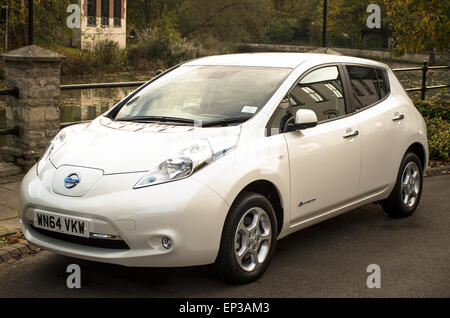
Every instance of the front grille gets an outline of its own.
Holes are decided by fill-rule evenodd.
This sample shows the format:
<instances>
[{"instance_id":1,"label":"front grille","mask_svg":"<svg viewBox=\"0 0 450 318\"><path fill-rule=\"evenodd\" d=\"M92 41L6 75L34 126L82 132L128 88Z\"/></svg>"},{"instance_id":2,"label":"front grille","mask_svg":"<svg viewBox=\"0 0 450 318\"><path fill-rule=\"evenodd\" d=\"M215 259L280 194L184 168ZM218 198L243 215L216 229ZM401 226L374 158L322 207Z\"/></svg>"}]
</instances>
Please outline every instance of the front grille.
<instances>
[{"instance_id":1,"label":"front grille","mask_svg":"<svg viewBox=\"0 0 450 318\"><path fill-rule=\"evenodd\" d=\"M117 249L128 250L129 246L122 240L116 240L96 238L88 238L70 235L47 230L35 227L35 226L30 224L30 227L35 231L43 235L56 239L63 241L69 242L86 246L111 249Z\"/></svg>"}]
</instances>

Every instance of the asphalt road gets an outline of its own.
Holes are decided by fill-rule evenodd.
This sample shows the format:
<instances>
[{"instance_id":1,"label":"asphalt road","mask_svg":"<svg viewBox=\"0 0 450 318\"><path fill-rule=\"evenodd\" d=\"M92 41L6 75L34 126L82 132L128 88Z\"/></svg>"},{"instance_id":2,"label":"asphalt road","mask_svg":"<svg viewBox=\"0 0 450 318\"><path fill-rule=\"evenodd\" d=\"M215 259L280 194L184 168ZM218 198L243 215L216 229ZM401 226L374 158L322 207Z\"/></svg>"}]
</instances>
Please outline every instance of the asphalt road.
<instances>
[{"instance_id":1,"label":"asphalt road","mask_svg":"<svg viewBox=\"0 0 450 318\"><path fill-rule=\"evenodd\" d=\"M9 264L0 264L0 297L291 297L450 297L450 176L424 178L424 193L419 208L413 216L405 219L392 219L386 216L379 206L369 205L296 233L280 241L271 264L267 271L259 281L247 285L233 286L216 279L209 267L180 268L176 269L131 268L79 260L44 251ZM81 289L68 289L66 285L66 267L73 262L81 266ZM368 275L366 271L368 264L378 264L381 269L381 289L370 289L365 286Z\"/></svg>"}]
</instances>

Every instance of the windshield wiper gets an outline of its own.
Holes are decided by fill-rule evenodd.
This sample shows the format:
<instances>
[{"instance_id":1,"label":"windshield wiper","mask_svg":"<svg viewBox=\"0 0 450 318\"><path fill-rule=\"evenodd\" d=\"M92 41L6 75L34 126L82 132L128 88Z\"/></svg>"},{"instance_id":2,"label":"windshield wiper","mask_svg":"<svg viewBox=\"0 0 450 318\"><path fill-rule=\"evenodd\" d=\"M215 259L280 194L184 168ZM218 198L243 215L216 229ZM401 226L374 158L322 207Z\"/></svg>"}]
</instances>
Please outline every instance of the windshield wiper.
<instances>
[{"instance_id":1,"label":"windshield wiper","mask_svg":"<svg viewBox=\"0 0 450 318\"><path fill-rule=\"evenodd\" d=\"M234 117L221 119L207 122L202 123L203 128L204 127L219 126L226 126L230 124L237 123L241 123L246 121L252 117L253 116L242 116L240 117Z\"/></svg>"},{"instance_id":2,"label":"windshield wiper","mask_svg":"<svg viewBox=\"0 0 450 318\"><path fill-rule=\"evenodd\" d=\"M126 121L147 122L155 122L153 121L162 122L166 122L183 123L194 124L194 120L185 118L172 117L166 116L133 116L129 117L126 117L114 119L117 121Z\"/></svg>"},{"instance_id":3,"label":"windshield wiper","mask_svg":"<svg viewBox=\"0 0 450 318\"><path fill-rule=\"evenodd\" d=\"M165 116L132 116L130 117L125 117L114 119L117 121L122 121L145 122L171 122L178 123L195 124L195 121L192 119L173 117ZM204 122L202 124L203 127L220 126L226 126L230 124L244 122L252 116L242 116L240 117L233 117Z\"/></svg>"}]
</instances>

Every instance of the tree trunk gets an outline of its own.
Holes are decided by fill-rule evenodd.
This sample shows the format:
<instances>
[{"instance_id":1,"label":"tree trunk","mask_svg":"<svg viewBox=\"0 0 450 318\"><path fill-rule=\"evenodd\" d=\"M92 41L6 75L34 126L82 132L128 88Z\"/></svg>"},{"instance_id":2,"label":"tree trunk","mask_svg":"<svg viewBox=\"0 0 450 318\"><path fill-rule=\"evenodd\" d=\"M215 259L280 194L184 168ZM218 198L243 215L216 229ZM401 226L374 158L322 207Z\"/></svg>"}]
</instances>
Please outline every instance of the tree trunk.
<instances>
[{"instance_id":1,"label":"tree trunk","mask_svg":"<svg viewBox=\"0 0 450 318\"><path fill-rule=\"evenodd\" d=\"M148 26L150 26L150 0L145 0L144 3L144 8L145 24Z\"/></svg>"},{"instance_id":2,"label":"tree trunk","mask_svg":"<svg viewBox=\"0 0 450 318\"><path fill-rule=\"evenodd\" d=\"M435 65L435 55L434 48L432 48L429 56L429 61L428 63L430 66Z\"/></svg>"}]
</instances>

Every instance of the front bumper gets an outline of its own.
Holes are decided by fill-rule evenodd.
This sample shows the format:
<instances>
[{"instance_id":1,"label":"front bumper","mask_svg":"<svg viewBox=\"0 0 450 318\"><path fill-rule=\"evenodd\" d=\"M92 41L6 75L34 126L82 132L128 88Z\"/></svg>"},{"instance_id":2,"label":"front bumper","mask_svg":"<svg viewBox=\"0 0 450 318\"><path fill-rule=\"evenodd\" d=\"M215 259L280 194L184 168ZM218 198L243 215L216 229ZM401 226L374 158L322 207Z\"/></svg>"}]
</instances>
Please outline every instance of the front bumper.
<instances>
[{"instance_id":1,"label":"front bumper","mask_svg":"<svg viewBox=\"0 0 450 318\"><path fill-rule=\"evenodd\" d=\"M177 181L139 189L133 189L134 184L141 178L144 173L131 173L108 175L103 175L83 197L71 197L54 193L52 184L56 169L49 163L38 178L34 167L30 170L23 180L20 189L20 221L24 235L29 242L41 248L72 257L96 261L132 266L169 267L199 265L213 263L218 253L223 226L229 207L225 200L199 181L192 177ZM52 237L39 232L32 226L35 209L76 217L80 217L90 220L91 232L118 235L130 249L116 249L90 246ZM172 241L172 247L167 250L161 245L162 237L169 237Z\"/></svg>"}]
</instances>

